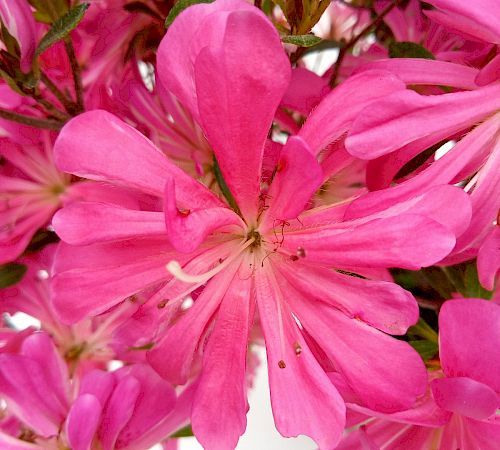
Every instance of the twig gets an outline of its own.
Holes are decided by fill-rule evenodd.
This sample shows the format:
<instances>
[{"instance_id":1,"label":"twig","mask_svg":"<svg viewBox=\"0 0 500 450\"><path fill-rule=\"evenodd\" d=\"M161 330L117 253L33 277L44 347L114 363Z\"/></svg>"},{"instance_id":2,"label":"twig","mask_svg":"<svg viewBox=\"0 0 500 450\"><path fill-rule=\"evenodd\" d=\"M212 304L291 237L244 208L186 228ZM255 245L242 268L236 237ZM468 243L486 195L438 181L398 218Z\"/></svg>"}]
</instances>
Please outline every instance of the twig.
<instances>
[{"instance_id":1,"label":"twig","mask_svg":"<svg viewBox=\"0 0 500 450\"><path fill-rule=\"evenodd\" d=\"M332 89L335 85L340 69L342 63L348 50L354 47L355 44L364 36L374 28L376 29L382 22L386 15L391 12L393 8L397 6L402 0L394 0L391 4L386 7L373 21L369 24L353 39L350 42L340 49L339 54L337 60L334 65L332 74L330 80L330 86Z\"/></svg>"},{"instance_id":2,"label":"twig","mask_svg":"<svg viewBox=\"0 0 500 450\"><path fill-rule=\"evenodd\" d=\"M55 130L59 130L63 127L64 123L63 121L46 119L42 119L38 118L15 113L11 111L0 108L0 118L16 122L22 124L38 128L48 129Z\"/></svg>"},{"instance_id":3,"label":"twig","mask_svg":"<svg viewBox=\"0 0 500 450\"><path fill-rule=\"evenodd\" d=\"M66 96L53 82L43 71L40 75L43 83L47 88L57 99L63 106L68 113L70 114L74 113L76 107L76 103L66 97Z\"/></svg>"},{"instance_id":4,"label":"twig","mask_svg":"<svg viewBox=\"0 0 500 450\"><path fill-rule=\"evenodd\" d=\"M67 37L64 41L66 52L68 56L72 70L75 89L76 99L77 112L83 112L84 110L83 88L82 85L81 72L79 64L76 58L74 47L70 37Z\"/></svg>"}]
</instances>

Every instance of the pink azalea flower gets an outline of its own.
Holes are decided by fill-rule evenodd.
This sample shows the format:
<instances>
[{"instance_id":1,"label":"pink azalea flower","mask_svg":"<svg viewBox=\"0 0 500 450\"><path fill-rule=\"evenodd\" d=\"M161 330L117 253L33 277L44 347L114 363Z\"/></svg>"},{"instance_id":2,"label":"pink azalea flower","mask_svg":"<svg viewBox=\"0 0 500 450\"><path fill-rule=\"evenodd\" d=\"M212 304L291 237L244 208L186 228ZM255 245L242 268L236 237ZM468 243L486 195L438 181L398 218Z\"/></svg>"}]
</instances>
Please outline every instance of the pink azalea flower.
<instances>
[{"instance_id":1,"label":"pink azalea flower","mask_svg":"<svg viewBox=\"0 0 500 450\"><path fill-rule=\"evenodd\" d=\"M439 316L440 361L442 370L433 373L430 385L434 402L429 402L406 412L372 418L360 416L356 421L363 424L358 430L351 433L343 440L338 449L347 450L359 448L397 450L403 447L410 450L423 450L431 447L440 450L459 449L471 449L492 450L496 449L500 440L500 423L497 411L500 404L500 360L498 352L500 341L500 307L488 301L477 299L459 299L447 301L443 306Z\"/></svg>"},{"instance_id":2,"label":"pink azalea flower","mask_svg":"<svg viewBox=\"0 0 500 450\"><path fill-rule=\"evenodd\" d=\"M407 344L384 333L403 334L419 315L413 296L393 283L348 276L331 268L362 272L396 266L415 269L437 262L450 251L470 216L466 195L458 189L447 186L420 193L409 200L355 220L342 220L347 204L336 204L310 209L309 201L326 176L317 158L323 148L344 136L357 113L374 99L401 88L403 83L384 72L366 73L333 91L315 110L297 136L291 137L282 149L272 183L264 191L261 185L262 163L268 132L290 78L290 67L276 31L261 12L244 2L221 1L191 7L177 18L159 47L158 72L162 81L201 126L215 155L231 197L228 205L169 161L150 141L109 113L97 110L80 115L64 127L56 144L56 158L59 169L90 179L113 182L165 200L163 213L92 203L73 203L56 214L53 224L66 245L60 246L54 279L55 305L65 322L104 312L144 288L156 286L157 291L149 302L166 322L148 359L163 377L176 384L184 384L191 376L193 363L202 361L201 375L195 391L191 419L195 435L206 449L233 449L246 426L246 357L249 334L255 319L263 330L268 356L272 404L277 428L284 436L309 435L323 448L333 448L343 432L345 404L326 373L334 371L348 383L363 404L386 412L408 408L425 389L425 370L419 357ZM196 292L194 305L183 312L181 305L189 293ZM450 224L448 204L461 205ZM367 80L373 81L369 93L357 88ZM378 357L381 353L391 355L389 362ZM76 292L84 301L73 301Z\"/></svg>"},{"instance_id":3,"label":"pink azalea flower","mask_svg":"<svg viewBox=\"0 0 500 450\"><path fill-rule=\"evenodd\" d=\"M37 44L37 30L31 7L27 0L0 0L0 18L7 30L12 36L18 42L21 54L20 65L22 72L28 72L31 70L32 62Z\"/></svg>"},{"instance_id":4,"label":"pink azalea flower","mask_svg":"<svg viewBox=\"0 0 500 450\"><path fill-rule=\"evenodd\" d=\"M175 391L148 366L140 364L123 367L115 372L91 371L78 380L68 378L67 368L47 334L36 333L24 339L19 354L6 353L0 354L0 393L6 400L8 409L22 424L23 433L16 437L0 430L0 443L2 448L20 450L28 449L47 450L69 447L74 450L120 449L137 450L147 448L144 442L155 443L153 435L159 427L163 427L163 437L177 428L167 430L165 424L178 424L180 416L178 410L174 409L176 400Z\"/></svg>"}]
</instances>

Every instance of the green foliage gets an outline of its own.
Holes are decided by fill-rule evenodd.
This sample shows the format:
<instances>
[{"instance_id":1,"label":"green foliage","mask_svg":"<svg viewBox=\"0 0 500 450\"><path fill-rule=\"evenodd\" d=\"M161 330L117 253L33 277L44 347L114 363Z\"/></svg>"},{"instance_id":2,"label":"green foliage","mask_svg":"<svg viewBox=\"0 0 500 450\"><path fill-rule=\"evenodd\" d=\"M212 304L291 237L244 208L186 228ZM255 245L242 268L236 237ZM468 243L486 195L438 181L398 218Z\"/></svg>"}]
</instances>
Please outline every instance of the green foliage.
<instances>
[{"instance_id":1,"label":"green foliage","mask_svg":"<svg viewBox=\"0 0 500 450\"><path fill-rule=\"evenodd\" d=\"M165 21L165 27L168 28L173 22L178 15L185 9L192 5L203 3L211 3L215 0L178 0L172 8L169 13Z\"/></svg>"},{"instance_id":2,"label":"green foliage","mask_svg":"<svg viewBox=\"0 0 500 450\"><path fill-rule=\"evenodd\" d=\"M170 436L170 438L175 438L190 437L194 436L192 429L191 424L190 424L186 426L177 431Z\"/></svg>"},{"instance_id":3,"label":"green foliage","mask_svg":"<svg viewBox=\"0 0 500 450\"><path fill-rule=\"evenodd\" d=\"M305 35L286 35L281 37L282 42L295 45L301 47L311 47L316 45L322 41L322 39L312 34L307 34Z\"/></svg>"},{"instance_id":4,"label":"green foliage","mask_svg":"<svg viewBox=\"0 0 500 450\"><path fill-rule=\"evenodd\" d=\"M25 274L27 270L27 266L23 264L13 263L8 263L0 266L0 288L6 288L11 286L21 281Z\"/></svg>"},{"instance_id":5,"label":"green foliage","mask_svg":"<svg viewBox=\"0 0 500 450\"><path fill-rule=\"evenodd\" d=\"M68 0L28 0L30 4L34 7L35 11L34 15L36 20L40 22L51 24L60 17L64 15L68 12Z\"/></svg>"},{"instance_id":6,"label":"green foliage","mask_svg":"<svg viewBox=\"0 0 500 450\"><path fill-rule=\"evenodd\" d=\"M221 191L228 202L229 206L238 214L241 215L240 210L231 192L224 179L218 163L214 154L213 161L213 168L215 177Z\"/></svg>"},{"instance_id":7,"label":"green foliage","mask_svg":"<svg viewBox=\"0 0 500 450\"><path fill-rule=\"evenodd\" d=\"M431 59L435 59L434 55L429 51L422 46L416 43L412 42L392 42L389 46L389 58L414 58Z\"/></svg>"},{"instance_id":8,"label":"green foliage","mask_svg":"<svg viewBox=\"0 0 500 450\"><path fill-rule=\"evenodd\" d=\"M55 21L49 30L41 40L36 50L36 54L39 55L56 43L66 37L74 29L75 29L82 19L89 6L89 3L83 3L73 8L66 14Z\"/></svg>"},{"instance_id":9,"label":"green foliage","mask_svg":"<svg viewBox=\"0 0 500 450\"><path fill-rule=\"evenodd\" d=\"M413 341L409 341L409 344L417 351L424 361L426 361L434 357L438 352L439 348L437 343L426 340L415 340Z\"/></svg>"},{"instance_id":10,"label":"green foliage","mask_svg":"<svg viewBox=\"0 0 500 450\"><path fill-rule=\"evenodd\" d=\"M419 337L436 344L438 344L438 335L436 331L431 327L421 318L419 318L418 322L413 326L409 328L407 332L408 336L413 337Z\"/></svg>"}]
</instances>

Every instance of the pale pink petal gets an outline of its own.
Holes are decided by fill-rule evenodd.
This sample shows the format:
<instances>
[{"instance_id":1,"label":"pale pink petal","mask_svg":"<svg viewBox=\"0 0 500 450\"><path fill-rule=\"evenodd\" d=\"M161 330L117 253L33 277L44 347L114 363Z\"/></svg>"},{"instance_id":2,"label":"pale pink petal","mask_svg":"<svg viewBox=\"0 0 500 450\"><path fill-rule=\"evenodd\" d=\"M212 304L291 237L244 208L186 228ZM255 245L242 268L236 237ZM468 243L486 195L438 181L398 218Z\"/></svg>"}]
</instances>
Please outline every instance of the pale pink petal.
<instances>
[{"instance_id":1,"label":"pale pink petal","mask_svg":"<svg viewBox=\"0 0 500 450\"><path fill-rule=\"evenodd\" d=\"M496 279L500 269L500 226L493 226L493 228L488 236L480 247L477 259L477 268L480 282L487 290L493 290Z\"/></svg>"},{"instance_id":2,"label":"pale pink petal","mask_svg":"<svg viewBox=\"0 0 500 450\"><path fill-rule=\"evenodd\" d=\"M500 404L500 398L495 391L486 385L469 378L463 377L453 377L449 378L442 378L436 379L431 382L432 393L437 405L445 410L459 414L468 417L480 420L488 418L494 414Z\"/></svg>"},{"instance_id":3,"label":"pale pink petal","mask_svg":"<svg viewBox=\"0 0 500 450\"><path fill-rule=\"evenodd\" d=\"M264 145L277 107L289 83L291 69L276 29L260 11L235 11L228 15L223 39L219 46L212 45L204 48L197 57L195 65L196 88L201 124L214 152L225 180L244 217L251 219L257 214L262 161Z\"/></svg>"},{"instance_id":4,"label":"pale pink petal","mask_svg":"<svg viewBox=\"0 0 500 450\"><path fill-rule=\"evenodd\" d=\"M349 317L358 318L370 325L390 334L405 334L408 327L416 323L419 315L418 306L413 296L396 284L392 282L369 280L342 274L329 269L290 263L287 267L280 265L280 271L287 281L307 298L313 298L327 303L345 312Z\"/></svg>"},{"instance_id":5,"label":"pale pink petal","mask_svg":"<svg viewBox=\"0 0 500 450\"><path fill-rule=\"evenodd\" d=\"M323 182L323 174L319 164L307 145L300 137L292 136L281 151L276 172L266 198L269 205L265 217L267 221L292 219L298 216L305 208L313 195ZM274 227L274 222L267 225Z\"/></svg>"},{"instance_id":6,"label":"pale pink petal","mask_svg":"<svg viewBox=\"0 0 500 450\"><path fill-rule=\"evenodd\" d=\"M375 103L361 113L352 126L346 141L346 148L352 155L364 159L372 159L391 152L427 135L436 135L438 141L444 130L450 136L457 132L473 125L492 113L497 111L500 106L500 85L496 84L472 91L429 96L422 96L412 91L401 91Z\"/></svg>"},{"instance_id":7,"label":"pale pink petal","mask_svg":"<svg viewBox=\"0 0 500 450\"><path fill-rule=\"evenodd\" d=\"M356 72L368 70L383 70L392 72L399 78L407 84L412 85L428 85L449 86L464 89L474 89L478 87L475 80L479 73L478 69L462 65L444 61L416 58L394 58L373 61L363 65Z\"/></svg>"},{"instance_id":8,"label":"pale pink petal","mask_svg":"<svg viewBox=\"0 0 500 450\"><path fill-rule=\"evenodd\" d=\"M141 392L141 387L139 381L134 377L129 375L121 379L117 384L104 409L98 435L104 450L111 450L115 448L115 444L119 434L133 415L135 406Z\"/></svg>"},{"instance_id":9,"label":"pale pink petal","mask_svg":"<svg viewBox=\"0 0 500 450\"><path fill-rule=\"evenodd\" d=\"M124 187L136 189L162 198L167 175L173 177L179 187L178 201L197 205L221 205L220 201L202 185L171 163L154 144L136 130L110 113L100 110L93 110L80 115L70 121L61 131L54 147L56 164L60 170L98 181L107 181Z\"/></svg>"},{"instance_id":10,"label":"pale pink petal","mask_svg":"<svg viewBox=\"0 0 500 450\"><path fill-rule=\"evenodd\" d=\"M123 240L133 238L160 236L166 236L167 231L165 226L164 215L160 212L138 211L101 203L81 202L75 202L58 211L54 216L52 223L59 237L67 243L74 245L84 245L102 242Z\"/></svg>"},{"instance_id":11,"label":"pale pink petal","mask_svg":"<svg viewBox=\"0 0 500 450\"><path fill-rule=\"evenodd\" d=\"M297 254L297 249L301 248L305 255L305 261L332 265L336 267L397 267L415 269L431 265L439 261L451 251L455 244L455 238L452 232L437 222L421 215L411 214L370 220L364 220L361 224L354 221L317 229L306 230L295 233L286 233L282 246L293 255Z\"/></svg>"},{"instance_id":12,"label":"pale pink petal","mask_svg":"<svg viewBox=\"0 0 500 450\"><path fill-rule=\"evenodd\" d=\"M31 443L17 439L1 430L0 431L0 445L3 450L43 450L43 448L36 444Z\"/></svg>"},{"instance_id":13,"label":"pale pink petal","mask_svg":"<svg viewBox=\"0 0 500 450\"><path fill-rule=\"evenodd\" d=\"M362 110L373 102L397 91L406 89L404 83L394 75L389 72L376 70L364 72L349 78L328 94L312 112L301 129L299 134L310 147L316 155L330 143L339 138L348 131L349 127ZM367 90L366 86L371 86Z\"/></svg>"},{"instance_id":14,"label":"pale pink petal","mask_svg":"<svg viewBox=\"0 0 500 450\"><path fill-rule=\"evenodd\" d=\"M295 322L272 273L266 274L259 270L256 274L256 294L260 320L266 343L269 379L274 420L278 431L286 437L293 437L303 434L309 436L323 449L334 448L340 439L345 421L345 403L312 354Z\"/></svg>"},{"instance_id":15,"label":"pale pink petal","mask_svg":"<svg viewBox=\"0 0 500 450\"><path fill-rule=\"evenodd\" d=\"M71 407L65 426L67 438L72 450L90 450L93 438L98 428L101 416L102 406L96 397L90 394L83 394L78 397Z\"/></svg>"},{"instance_id":16,"label":"pale pink petal","mask_svg":"<svg viewBox=\"0 0 500 450\"><path fill-rule=\"evenodd\" d=\"M500 340L500 306L494 303L478 299L457 299L445 302L440 311L439 321L440 360L444 373L449 377L469 377L490 387L498 393L500 389L500 359L498 351L498 344Z\"/></svg>"},{"instance_id":17,"label":"pale pink petal","mask_svg":"<svg viewBox=\"0 0 500 450\"><path fill-rule=\"evenodd\" d=\"M423 362L415 350L410 345L382 333L359 320L349 318L334 308L318 303L311 304L304 300L299 299L293 303L293 307L300 321L325 352L339 372L345 377L351 388L368 408L383 412L397 412L411 407L418 396L424 393L427 385L427 375Z\"/></svg>"},{"instance_id":18,"label":"pale pink petal","mask_svg":"<svg viewBox=\"0 0 500 450\"><path fill-rule=\"evenodd\" d=\"M236 267L229 267L211 280L189 310L173 325L167 331L161 339L148 354L148 361L155 370L164 378L174 384L185 384L190 374L191 367L200 338L225 294L234 275Z\"/></svg>"},{"instance_id":19,"label":"pale pink petal","mask_svg":"<svg viewBox=\"0 0 500 450\"><path fill-rule=\"evenodd\" d=\"M246 274L237 273L233 279L226 292L218 311L214 329L204 350L202 371L197 390L195 395L191 419L194 434L205 450L233 450L236 446L239 439L246 429L246 413L248 409L246 395L246 367L248 336L250 319L250 310L249 293L252 288L252 278Z\"/></svg>"}]
</instances>

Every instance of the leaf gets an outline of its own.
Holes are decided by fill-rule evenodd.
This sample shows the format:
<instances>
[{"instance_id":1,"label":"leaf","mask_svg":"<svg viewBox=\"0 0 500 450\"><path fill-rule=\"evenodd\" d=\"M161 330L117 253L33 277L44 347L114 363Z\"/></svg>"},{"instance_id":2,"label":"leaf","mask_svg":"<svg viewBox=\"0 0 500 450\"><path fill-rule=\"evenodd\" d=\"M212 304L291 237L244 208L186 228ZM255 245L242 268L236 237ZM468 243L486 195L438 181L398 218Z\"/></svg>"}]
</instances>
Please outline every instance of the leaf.
<instances>
[{"instance_id":1,"label":"leaf","mask_svg":"<svg viewBox=\"0 0 500 450\"><path fill-rule=\"evenodd\" d=\"M431 59L435 59L434 55L429 51L422 46L413 42L392 42L389 46L389 58L414 58Z\"/></svg>"},{"instance_id":2,"label":"leaf","mask_svg":"<svg viewBox=\"0 0 500 450\"><path fill-rule=\"evenodd\" d=\"M408 329L407 334L410 336L418 336L423 338L433 343L438 344L438 335L436 331L432 328L421 318L419 318L418 323Z\"/></svg>"},{"instance_id":3,"label":"leaf","mask_svg":"<svg viewBox=\"0 0 500 450\"><path fill-rule=\"evenodd\" d=\"M439 348L437 343L426 340L416 340L414 341L409 341L409 344L417 351L424 361L428 360L435 356L438 352Z\"/></svg>"},{"instance_id":4,"label":"leaf","mask_svg":"<svg viewBox=\"0 0 500 450\"><path fill-rule=\"evenodd\" d=\"M60 241L58 237L54 232L46 230L39 230L33 237L27 247L24 253L25 254L36 252L40 250L47 245L53 243Z\"/></svg>"},{"instance_id":5,"label":"leaf","mask_svg":"<svg viewBox=\"0 0 500 450\"><path fill-rule=\"evenodd\" d=\"M301 47L311 47L320 43L322 39L312 34L308 34L304 35L286 35L281 37L282 42L295 45Z\"/></svg>"},{"instance_id":6,"label":"leaf","mask_svg":"<svg viewBox=\"0 0 500 450\"><path fill-rule=\"evenodd\" d=\"M36 51L36 55L39 55L57 42L63 39L79 24L90 4L86 3L82 3L69 11L68 13L56 20L48 31L41 40Z\"/></svg>"},{"instance_id":7,"label":"leaf","mask_svg":"<svg viewBox=\"0 0 500 450\"><path fill-rule=\"evenodd\" d=\"M465 297L474 298L481 298L489 300L493 297L493 292L489 291L482 287L479 281L476 263L473 262L468 264L465 269L464 280L464 291L462 292Z\"/></svg>"},{"instance_id":8,"label":"leaf","mask_svg":"<svg viewBox=\"0 0 500 450\"><path fill-rule=\"evenodd\" d=\"M190 6L197 4L204 3L211 3L215 0L178 0L175 4L170 11L165 21L165 28L168 28L173 22L178 15L183 11Z\"/></svg>"},{"instance_id":9,"label":"leaf","mask_svg":"<svg viewBox=\"0 0 500 450\"><path fill-rule=\"evenodd\" d=\"M0 266L0 288L6 288L11 286L21 281L25 274L27 270L27 266L23 264L13 263L8 263Z\"/></svg>"},{"instance_id":10,"label":"leaf","mask_svg":"<svg viewBox=\"0 0 500 450\"><path fill-rule=\"evenodd\" d=\"M213 159L213 168L215 177L221 191L228 202L229 206L239 215L241 215L240 210L231 192L224 179L218 163L214 154Z\"/></svg>"},{"instance_id":11,"label":"leaf","mask_svg":"<svg viewBox=\"0 0 500 450\"><path fill-rule=\"evenodd\" d=\"M188 425L180 429L171 435L170 438L175 438L190 437L194 436L191 424L188 424Z\"/></svg>"}]
</instances>

